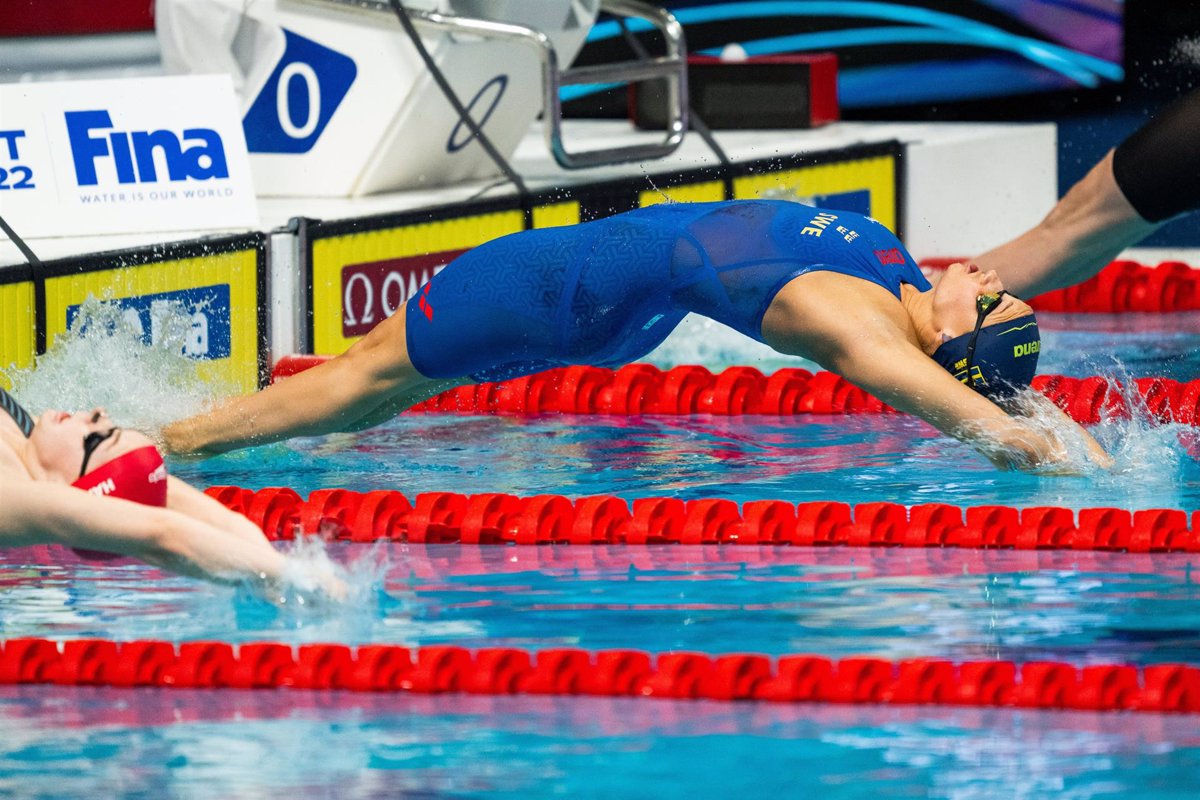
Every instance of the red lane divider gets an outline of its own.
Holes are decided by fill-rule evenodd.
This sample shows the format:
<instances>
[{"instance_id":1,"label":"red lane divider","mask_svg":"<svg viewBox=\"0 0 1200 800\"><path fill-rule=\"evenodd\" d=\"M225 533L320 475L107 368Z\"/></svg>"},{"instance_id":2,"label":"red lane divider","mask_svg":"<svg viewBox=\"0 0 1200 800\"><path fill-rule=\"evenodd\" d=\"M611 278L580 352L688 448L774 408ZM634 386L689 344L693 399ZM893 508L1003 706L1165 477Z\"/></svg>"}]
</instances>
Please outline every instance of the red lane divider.
<instances>
[{"instance_id":1,"label":"red lane divider","mask_svg":"<svg viewBox=\"0 0 1200 800\"><path fill-rule=\"evenodd\" d=\"M665 371L648 364L631 364L616 370L585 366L570 366L494 384L466 385L440 394L412 408L411 412L522 415L562 413L617 415L691 415L695 414L792 416L797 414L894 413L893 409L837 375L794 368L781 369L769 376L752 367L731 367L715 374L703 366L683 365ZM285 358L276 369L276 378L299 371L315 357L294 364Z\"/></svg>"},{"instance_id":2,"label":"red lane divider","mask_svg":"<svg viewBox=\"0 0 1200 800\"><path fill-rule=\"evenodd\" d=\"M768 376L751 367L732 367L716 374L699 365L680 366L664 371L647 364L631 364L615 370L583 366L555 369L505 382L468 385L449 390L413 407L408 413L448 413L522 416L559 413L614 415L751 415L791 416L807 414L896 413L894 409L833 373L784 367ZM1041 375L1034 378L1032 388L1048 397L1076 421L1089 426L1105 418L1131 416L1131 404L1143 406L1156 420L1200 426L1200 380L1183 383L1168 378L1138 378L1130 388L1103 377L1076 378L1057 375ZM281 359L273 373L273 380L285 378L329 360L323 356L291 356Z\"/></svg>"},{"instance_id":3,"label":"red lane divider","mask_svg":"<svg viewBox=\"0 0 1200 800\"><path fill-rule=\"evenodd\" d=\"M1079 313L1176 312L1200 309L1200 271L1183 262L1167 261L1151 266L1128 260L1118 260L1111 263L1093 277L1075 286L1044 293L1031 299L1030 304L1037 310ZM964 261L969 259L940 258L923 261L921 266L942 269L957 261Z\"/></svg>"},{"instance_id":4,"label":"red lane divider","mask_svg":"<svg viewBox=\"0 0 1200 800\"><path fill-rule=\"evenodd\" d=\"M641 498L631 503L611 495L572 499L554 494L525 497L493 493L473 495L439 492L422 493L411 500L398 491L355 492L343 489L319 490L304 499L291 489L274 487L257 491L218 485L205 492L259 525L270 540L293 539L298 530L361 543L381 539L427 543L503 544L731 544L824 546L929 547L937 548L1106 551L1139 553L1162 552L1200 552L1200 513L1168 509L1127 510L1112 508L1069 509L1049 506L1020 509L1003 506L958 507L946 504L903 505L883 502L858 504L818 501L795 504L769 500L750 501L740 506L727 499Z\"/></svg>"},{"instance_id":5,"label":"red lane divider","mask_svg":"<svg viewBox=\"0 0 1200 800\"><path fill-rule=\"evenodd\" d=\"M137 687L338 690L437 693L588 695L860 704L922 704L1187 713L1200 713L1200 666L1165 664L1143 667L1113 664L1074 665L1057 662L974 661L958 663L930 657L895 662L872 658L829 659L811 655L785 655L776 659L760 654L649 653L633 650L548 649L536 652L512 648L485 648L474 652L457 646L428 646L415 650L393 645L306 644L195 642L76 640L60 642L24 637L0 642L0 684L44 684Z\"/></svg>"},{"instance_id":6,"label":"red lane divider","mask_svg":"<svg viewBox=\"0 0 1200 800\"><path fill-rule=\"evenodd\" d=\"M0 37L92 35L154 30L153 6L145 0L94 0L85 4L61 0L50 0L49 2L27 3L6 3L4 12L0 17Z\"/></svg>"}]
</instances>

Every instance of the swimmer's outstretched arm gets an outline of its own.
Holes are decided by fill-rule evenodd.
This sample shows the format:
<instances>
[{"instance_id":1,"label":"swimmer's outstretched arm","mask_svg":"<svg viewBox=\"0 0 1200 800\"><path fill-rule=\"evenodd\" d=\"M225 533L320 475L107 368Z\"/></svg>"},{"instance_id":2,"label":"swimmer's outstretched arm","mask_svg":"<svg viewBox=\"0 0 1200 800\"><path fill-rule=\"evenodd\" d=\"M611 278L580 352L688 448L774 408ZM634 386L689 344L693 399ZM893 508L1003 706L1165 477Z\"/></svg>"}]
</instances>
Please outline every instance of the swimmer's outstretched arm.
<instances>
[{"instance_id":1,"label":"swimmer's outstretched arm","mask_svg":"<svg viewBox=\"0 0 1200 800\"><path fill-rule=\"evenodd\" d=\"M405 312L403 308L344 353L327 362L272 385L257 393L230 399L213 410L170 424L163 431L164 444L171 452L213 454L298 436L310 436L360 428L366 423L375 423L452 385L428 380L413 368L406 347Z\"/></svg>"},{"instance_id":2,"label":"swimmer's outstretched arm","mask_svg":"<svg viewBox=\"0 0 1200 800\"><path fill-rule=\"evenodd\" d=\"M1033 470L1072 474L1080 472L1065 441L1056 431L1068 432L1085 443L1088 457L1095 465L1106 468L1112 465L1111 458L1089 433L1055 407L1054 424L1036 426L1024 417L1010 415L986 398L963 385L912 344L894 340L888 343L877 342L868 353L857 352L854 343L830 364L831 369L895 408L922 418L943 432L970 444L1001 469Z\"/></svg>"},{"instance_id":3,"label":"swimmer's outstretched arm","mask_svg":"<svg viewBox=\"0 0 1200 800\"><path fill-rule=\"evenodd\" d=\"M763 332L768 343L780 352L807 357L833 371L897 409L918 416L945 433L973 445L999 468L1075 471L1066 442L1049 426L1035 426L1027 419L1012 416L986 398L961 384L912 342L902 324L905 318L886 291L867 284L850 283L816 274L803 291L792 291L772 305L764 319ZM1112 460L1098 443L1077 424L1063 416L1058 420L1086 443L1090 461L1107 468Z\"/></svg>"},{"instance_id":4,"label":"swimmer's outstretched arm","mask_svg":"<svg viewBox=\"0 0 1200 800\"><path fill-rule=\"evenodd\" d=\"M178 573L221 583L280 581L287 559L260 535L254 541L174 511L111 498L101 498L68 486L24 481L0 483L0 547L39 544L58 544L131 556Z\"/></svg>"},{"instance_id":5,"label":"swimmer's outstretched arm","mask_svg":"<svg viewBox=\"0 0 1200 800\"><path fill-rule=\"evenodd\" d=\"M175 476L168 476L168 508L194 519L221 529L241 539L257 543L265 539L263 531L246 517L229 509L217 501Z\"/></svg>"},{"instance_id":6,"label":"swimmer's outstretched arm","mask_svg":"<svg viewBox=\"0 0 1200 800\"><path fill-rule=\"evenodd\" d=\"M1111 151L1064 196L1041 223L1018 238L975 259L983 270L994 269L1009 291L1028 296L1078 283L1094 275L1127 247L1133 246L1166 221L1180 214L1200 208L1200 137L1195 136L1200 124L1200 89L1193 89L1174 100Z\"/></svg>"}]
</instances>

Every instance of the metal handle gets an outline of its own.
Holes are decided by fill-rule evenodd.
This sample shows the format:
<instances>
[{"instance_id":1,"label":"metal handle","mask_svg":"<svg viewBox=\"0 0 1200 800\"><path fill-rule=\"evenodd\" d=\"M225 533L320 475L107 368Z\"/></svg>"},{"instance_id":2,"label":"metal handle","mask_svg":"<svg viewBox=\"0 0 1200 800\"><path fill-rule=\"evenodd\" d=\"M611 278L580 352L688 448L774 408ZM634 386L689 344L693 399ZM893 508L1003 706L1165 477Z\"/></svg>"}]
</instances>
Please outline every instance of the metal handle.
<instances>
[{"instance_id":1,"label":"metal handle","mask_svg":"<svg viewBox=\"0 0 1200 800\"><path fill-rule=\"evenodd\" d=\"M576 68L560 74L557 70L544 77L545 93L544 124L547 145L559 166L570 169L661 158L674 152L682 142L688 127L687 78L686 47L683 28L673 15L661 8L634 0L602 0L600 10L619 16L640 18L656 27L662 35L666 44L666 56L648 60L639 60ZM656 144L642 144L570 153L563 141L560 89L563 85L613 82L630 83L651 79L666 80L667 125L664 139Z\"/></svg>"},{"instance_id":2,"label":"metal handle","mask_svg":"<svg viewBox=\"0 0 1200 800\"><path fill-rule=\"evenodd\" d=\"M682 142L688 127L686 44L682 27L672 14L663 9L638 0L601 0L600 9L609 14L640 19L658 29L666 42L666 55L658 58L582 67L561 72L553 42L545 33L525 26L414 9L407 12L415 25L442 32L519 42L534 50L542 64L543 102L543 125L546 144L557 163L564 168L573 169L661 158L673 153ZM560 90L563 86L594 83L633 83L645 80L662 80L666 81L667 125L664 139L656 144L642 144L573 152L569 150L563 140ZM290 2L318 6L333 6L348 10L393 14L388 0L290 0Z\"/></svg>"}]
</instances>

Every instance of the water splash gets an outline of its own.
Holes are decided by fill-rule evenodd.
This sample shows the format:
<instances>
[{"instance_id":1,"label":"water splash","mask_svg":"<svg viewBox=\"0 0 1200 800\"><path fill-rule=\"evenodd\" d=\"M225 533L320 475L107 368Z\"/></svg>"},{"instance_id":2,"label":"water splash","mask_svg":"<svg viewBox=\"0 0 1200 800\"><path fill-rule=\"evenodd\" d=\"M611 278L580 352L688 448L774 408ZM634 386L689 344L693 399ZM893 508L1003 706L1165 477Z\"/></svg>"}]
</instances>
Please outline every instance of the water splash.
<instances>
[{"instance_id":1,"label":"water splash","mask_svg":"<svg viewBox=\"0 0 1200 800\"><path fill-rule=\"evenodd\" d=\"M1109 472L1110 476L1134 476L1141 480L1176 479L1185 459L1196 453L1197 431L1191 426L1157 419L1151 413L1136 385L1136 378L1121 360L1113 357L1105 359L1091 359L1089 365L1096 373L1107 378L1109 391L1119 398L1092 429L1093 434L1113 457L1115 466Z\"/></svg>"},{"instance_id":2,"label":"water splash","mask_svg":"<svg viewBox=\"0 0 1200 800\"><path fill-rule=\"evenodd\" d=\"M304 638L313 641L348 641L369 638L369 632L379 617L385 577L390 566L387 548L379 545L368 548L355 548L353 559L340 562L333 557L326 542L321 536L299 536L284 548L287 563L280 583L268 586L258 583L246 583L239 589L237 603L240 617L269 617L274 626L304 631ZM341 586L334 597L327 589L332 585Z\"/></svg>"},{"instance_id":3,"label":"water splash","mask_svg":"<svg viewBox=\"0 0 1200 800\"><path fill-rule=\"evenodd\" d=\"M32 369L11 369L5 373L11 381L14 395L35 414L50 409L73 411L104 407L119 424L135 427L153 435L167 423L202 410L213 398L229 394L231 389L200 378L197 361L185 355L185 346L192 327L192 312L177 304L165 304L152 312L153 336L147 337L139 320L115 303L90 297L82 304L68 332L56 338L46 354L40 356Z\"/></svg>"},{"instance_id":4,"label":"water splash","mask_svg":"<svg viewBox=\"0 0 1200 800\"><path fill-rule=\"evenodd\" d=\"M1191 426L1161 420L1153 416L1137 389L1135 379L1118 359L1112 359L1108 364L1091 364L1096 374L1106 378L1113 402L1105 406L1098 423L1086 429L1112 458L1113 465L1105 470L1092 462L1084 429L1064 417L1047 398L1028 389L1014 401L1014 407L1035 433L1055 438L1065 446L1065 459L1046 471L1054 473L1064 470L1085 476L1097 487L1111 487L1124 505L1174 494L1184 477L1184 466L1200 454L1200 434Z\"/></svg>"}]
</instances>

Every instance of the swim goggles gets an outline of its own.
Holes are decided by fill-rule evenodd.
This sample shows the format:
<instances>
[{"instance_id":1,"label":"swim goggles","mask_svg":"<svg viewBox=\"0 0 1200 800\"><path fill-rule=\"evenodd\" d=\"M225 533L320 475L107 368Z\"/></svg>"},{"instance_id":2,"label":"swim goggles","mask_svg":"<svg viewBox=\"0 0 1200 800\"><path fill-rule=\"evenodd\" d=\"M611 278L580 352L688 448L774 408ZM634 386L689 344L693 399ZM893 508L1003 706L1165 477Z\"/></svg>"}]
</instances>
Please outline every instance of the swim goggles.
<instances>
[{"instance_id":1,"label":"swim goggles","mask_svg":"<svg viewBox=\"0 0 1200 800\"><path fill-rule=\"evenodd\" d=\"M1010 293L1005 290L995 293L987 293L979 295L976 299L977 318L971 337L968 341L966 356L966 374L971 388L975 388L976 378L973 368L974 364L974 356L981 329L987 316L1001 305L1002 296Z\"/></svg>"},{"instance_id":2,"label":"swim goggles","mask_svg":"<svg viewBox=\"0 0 1200 800\"><path fill-rule=\"evenodd\" d=\"M112 437L120 428L114 426L107 431L103 432L93 432L88 434L83 440L83 459L79 477L81 478L86 474L89 461L96 450L102 443Z\"/></svg>"}]
</instances>

